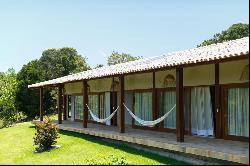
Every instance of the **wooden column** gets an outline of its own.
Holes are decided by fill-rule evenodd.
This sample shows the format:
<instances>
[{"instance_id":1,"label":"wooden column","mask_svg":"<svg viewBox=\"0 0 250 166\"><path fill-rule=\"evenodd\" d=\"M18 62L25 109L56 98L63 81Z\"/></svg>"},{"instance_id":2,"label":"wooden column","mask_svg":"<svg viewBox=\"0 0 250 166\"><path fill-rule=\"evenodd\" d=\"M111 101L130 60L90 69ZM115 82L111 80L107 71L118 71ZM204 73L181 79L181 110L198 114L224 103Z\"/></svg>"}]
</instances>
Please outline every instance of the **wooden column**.
<instances>
[{"instance_id":1,"label":"wooden column","mask_svg":"<svg viewBox=\"0 0 250 166\"><path fill-rule=\"evenodd\" d=\"M115 91L114 87L115 89L114 85L115 87L114 83L115 81L113 76L112 78L112 100L111 101L112 103L111 108L112 106L112 111L111 111L112 113L115 109L114 104L115 104L115 100L114 89Z\"/></svg>"},{"instance_id":2,"label":"wooden column","mask_svg":"<svg viewBox=\"0 0 250 166\"><path fill-rule=\"evenodd\" d=\"M117 92L115 92L115 79L116 78L112 77L112 86L111 101L110 99L111 103L110 105L111 107L111 112L109 113L113 113L117 107ZM111 125L116 126L117 126L117 114L115 114L113 118L111 120Z\"/></svg>"},{"instance_id":3,"label":"wooden column","mask_svg":"<svg viewBox=\"0 0 250 166\"><path fill-rule=\"evenodd\" d=\"M152 95L152 105L153 119L156 120L158 116L157 107L157 93L155 85L155 72L153 72L153 81L152 79L153 83L152 81L153 86Z\"/></svg>"},{"instance_id":4,"label":"wooden column","mask_svg":"<svg viewBox=\"0 0 250 166\"><path fill-rule=\"evenodd\" d=\"M64 92L63 97L63 120L67 120L67 96Z\"/></svg>"},{"instance_id":5,"label":"wooden column","mask_svg":"<svg viewBox=\"0 0 250 166\"><path fill-rule=\"evenodd\" d=\"M88 91L87 84L87 80L83 80L83 116L84 114L83 119L83 127L86 128L87 128L88 116L88 112L87 105L86 105L88 102Z\"/></svg>"},{"instance_id":6,"label":"wooden column","mask_svg":"<svg viewBox=\"0 0 250 166\"><path fill-rule=\"evenodd\" d=\"M222 138L222 132L221 127L222 129L221 122L221 118L220 101L220 93L219 76L219 64L215 64L215 99L214 97L215 101L215 109L216 113L215 111L216 126L216 130L215 137L218 138Z\"/></svg>"},{"instance_id":7,"label":"wooden column","mask_svg":"<svg viewBox=\"0 0 250 166\"><path fill-rule=\"evenodd\" d=\"M40 87L40 121L43 121L44 109L44 104L43 101L44 103L43 96L43 87Z\"/></svg>"},{"instance_id":8,"label":"wooden column","mask_svg":"<svg viewBox=\"0 0 250 166\"><path fill-rule=\"evenodd\" d=\"M59 85L58 90L58 123L61 124L62 122L62 105L63 99L62 92L63 86L61 85Z\"/></svg>"},{"instance_id":9,"label":"wooden column","mask_svg":"<svg viewBox=\"0 0 250 166\"><path fill-rule=\"evenodd\" d=\"M184 108L183 101L184 103L183 96L183 91L184 93L183 86L183 68L176 68L176 131L177 141L180 142L184 142Z\"/></svg>"},{"instance_id":10,"label":"wooden column","mask_svg":"<svg viewBox=\"0 0 250 166\"><path fill-rule=\"evenodd\" d=\"M119 77L119 94L120 92L119 101L120 110L119 117L120 121L119 128L120 133L124 133L125 131L125 119L124 104L123 106L124 100L124 77L123 75Z\"/></svg>"}]
</instances>

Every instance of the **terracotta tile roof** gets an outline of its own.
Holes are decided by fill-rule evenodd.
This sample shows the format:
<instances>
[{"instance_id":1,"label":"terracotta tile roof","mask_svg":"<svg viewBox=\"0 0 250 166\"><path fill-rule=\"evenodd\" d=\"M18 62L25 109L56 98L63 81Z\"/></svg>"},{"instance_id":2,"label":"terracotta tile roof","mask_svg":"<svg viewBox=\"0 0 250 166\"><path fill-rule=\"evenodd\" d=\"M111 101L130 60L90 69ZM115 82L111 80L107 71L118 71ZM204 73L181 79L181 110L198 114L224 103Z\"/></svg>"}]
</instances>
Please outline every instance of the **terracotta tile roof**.
<instances>
[{"instance_id":1,"label":"terracotta tile roof","mask_svg":"<svg viewBox=\"0 0 250 166\"><path fill-rule=\"evenodd\" d=\"M149 70L153 69L157 69L169 66L175 66L187 64L192 64L220 59L224 59L249 54L249 36L244 38L238 39L216 44L214 44L207 46L180 51L170 53L155 57L147 58L115 65L110 66L106 66L99 68L86 71L54 79L30 85L27 87L31 88L62 83L80 80L87 79L95 78L99 78L107 76L130 73Z\"/></svg>"}]
</instances>

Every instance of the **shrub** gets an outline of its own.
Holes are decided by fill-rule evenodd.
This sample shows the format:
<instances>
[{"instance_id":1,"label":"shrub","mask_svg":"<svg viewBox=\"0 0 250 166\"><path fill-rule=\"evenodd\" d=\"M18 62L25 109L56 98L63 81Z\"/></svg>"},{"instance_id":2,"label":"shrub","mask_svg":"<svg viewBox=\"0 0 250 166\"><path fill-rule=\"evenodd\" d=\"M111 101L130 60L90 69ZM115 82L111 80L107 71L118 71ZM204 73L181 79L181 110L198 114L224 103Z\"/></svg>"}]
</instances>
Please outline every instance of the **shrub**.
<instances>
[{"instance_id":1,"label":"shrub","mask_svg":"<svg viewBox=\"0 0 250 166\"><path fill-rule=\"evenodd\" d=\"M112 155L108 156L107 158L105 158L108 162L112 162L109 164L120 165L128 165L129 164L125 158L124 157L118 158Z\"/></svg>"},{"instance_id":2,"label":"shrub","mask_svg":"<svg viewBox=\"0 0 250 166\"><path fill-rule=\"evenodd\" d=\"M26 121L27 117L23 112L18 112L16 115L16 119L17 121L15 122L22 122Z\"/></svg>"},{"instance_id":3,"label":"shrub","mask_svg":"<svg viewBox=\"0 0 250 166\"><path fill-rule=\"evenodd\" d=\"M16 123L26 121L24 120L28 117L26 116L21 112L15 112L12 110L3 110L5 111L0 111L0 128L9 127Z\"/></svg>"},{"instance_id":4,"label":"shrub","mask_svg":"<svg viewBox=\"0 0 250 166\"><path fill-rule=\"evenodd\" d=\"M34 141L35 145L38 145L38 147L36 147L36 151L38 151L39 152L48 150L52 148L52 145L56 144L56 139L59 138L58 133L58 125L54 124L50 118L44 118L46 119L42 122L36 123L36 129L37 133L35 133Z\"/></svg>"},{"instance_id":5,"label":"shrub","mask_svg":"<svg viewBox=\"0 0 250 166\"><path fill-rule=\"evenodd\" d=\"M93 160L95 159L88 160L83 164L92 165L129 165L129 163L124 157L118 158L112 155L111 155L107 157L104 157L106 158L99 160L101 159L99 159Z\"/></svg>"},{"instance_id":6,"label":"shrub","mask_svg":"<svg viewBox=\"0 0 250 166\"><path fill-rule=\"evenodd\" d=\"M6 110L8 109L6 109L0 112L0 119L2 122L1 126L0 127L0 128L5 127L9 127L14 123L17 121L16 118L16 112L10 109Z\"/></svg>"}]
</instances>

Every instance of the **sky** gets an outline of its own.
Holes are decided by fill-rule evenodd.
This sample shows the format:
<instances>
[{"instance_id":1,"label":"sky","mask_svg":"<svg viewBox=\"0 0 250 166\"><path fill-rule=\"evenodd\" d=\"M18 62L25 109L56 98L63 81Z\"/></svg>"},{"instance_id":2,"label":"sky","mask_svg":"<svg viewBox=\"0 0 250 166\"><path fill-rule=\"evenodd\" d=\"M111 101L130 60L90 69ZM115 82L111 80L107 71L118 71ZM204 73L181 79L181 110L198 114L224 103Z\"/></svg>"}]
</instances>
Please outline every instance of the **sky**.
<instances>
[{"instance_id":1,"label":"sky","mask_svg":"<svg viewBox=\"0 0 250 166\"><path fill-rule=\"evenodd\" d=\"M87 61L90 66L94 67L98 64L106 64L108 56L114 51L126 53L136 56L149 57L196 47L199 44L204 40L211 38L214 34L226 29L231 25L235 23L249 23L249 4L248 0L211 0L207 1L195 0L90 0L0 0L0 71L7 71L8 68L14 68L18 73L22 66L32 60L40 58L44 50L51 48L73 47L83 56L87 57Z\"/></svg>"}]
</instances>

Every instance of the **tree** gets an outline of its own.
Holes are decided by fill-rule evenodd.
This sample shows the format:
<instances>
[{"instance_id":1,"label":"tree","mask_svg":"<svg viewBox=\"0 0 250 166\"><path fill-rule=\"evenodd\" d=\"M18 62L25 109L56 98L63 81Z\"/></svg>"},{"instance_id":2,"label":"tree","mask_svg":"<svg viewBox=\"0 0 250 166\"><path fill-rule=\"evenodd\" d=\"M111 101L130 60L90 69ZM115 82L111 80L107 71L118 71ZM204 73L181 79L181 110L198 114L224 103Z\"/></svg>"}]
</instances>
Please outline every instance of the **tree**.
<instances>
[{"instance_id":1,"label":"tree","mask_svg":"<svg viewBox=\"0 0 250 166\"><path fill-rule=\"evenodd\" d=\"M40 64L39 60L34 60L25 65L23 65L22 69L18 72L17 77L18 83L16 95L16 106L19 111L21 111L30 118L34 118L35 116L39 114L39 92L38 90L28 89L28 85L43 81L44 81L44 79L42 73L43 73L40 69ZM50 95L46 90L45 92L44 98L45 104L45 110L47 110L51 111L52 103L52 99Z\"/></svg>"},{"instance_id":2,"label":"tree","mask_svg":"<svg viewBox=\"0 0 250 166\"><path fill-rule=\"evenodd\" d=\"M142 58L143 57L138 57L140 56L136 57L132 56L129 54L123 53L119 54L118 52L112 52L111 56L108 57L108 65L113 65L126 62L131 61L137 60Z\"/></svg>"},{"instance_id":3,"label":"tree","mask_svg":"<svg viewBox=\"0 0 250 166\"><path fill-rule=\"evenodd\" d=\"M70 74L79 72L84 71L90 68L86 61L86 58L77 53L77 51L73 48L63 47L65 48L57 49L49 49L44 51L39 61L40 61L40 67L43 72L43 77L44 75L45 80L48 80L68 75Z\"/></svg>"},{"instance_id":4,"label":"tree","mask_svg":"<svg viewBox=\"0 0 250 166\"><path fill-rule=\"evenodd\" d=\"M10 69L5 73L1 73L0 78L0 118L3 122L2 126L0 126L1 127L6 127L10 125L16 121L17 115L17 110L15 106L15 96L17 85L16 74L14 69Z\"/></svg>"},{"instance_id":5,"label":"tree","mask_svg":"<svg viewBox=\"0 0 250 166\"><path fill-rule=\"evenodd\" d=\"M212 39L204 40L201 44L196 47L199 47L213 44L220 43L226 41L233 40L249 36L249 24L237 23L239 24L234 24L227 29L228 30L223 31L220 33L215 34Z\"/></svg>"},{"instance_id":6,"label":"tree","mask_svg":"<svg viewBox=\"0 0 250 166\"><path fill-rule=\"evenodd\" d=\"M76 50L72 48L65 47L60 49L48 49L43 52L41 57L39 60L35 60L30 62L26 65L25 64L17 75L18 85L16 97L16 105L19 110L25 113L29 118L33 118L39 114L39 91L36 89L28 89L28 85L60 77L68 75L74 73L83 71L89 69L88 65L85 58L78 54ZM45 114L49 114L57 111L55 109L57 102L57 91L46 88L44 90L44 104Z\"/></svg>"}]
</instances>

